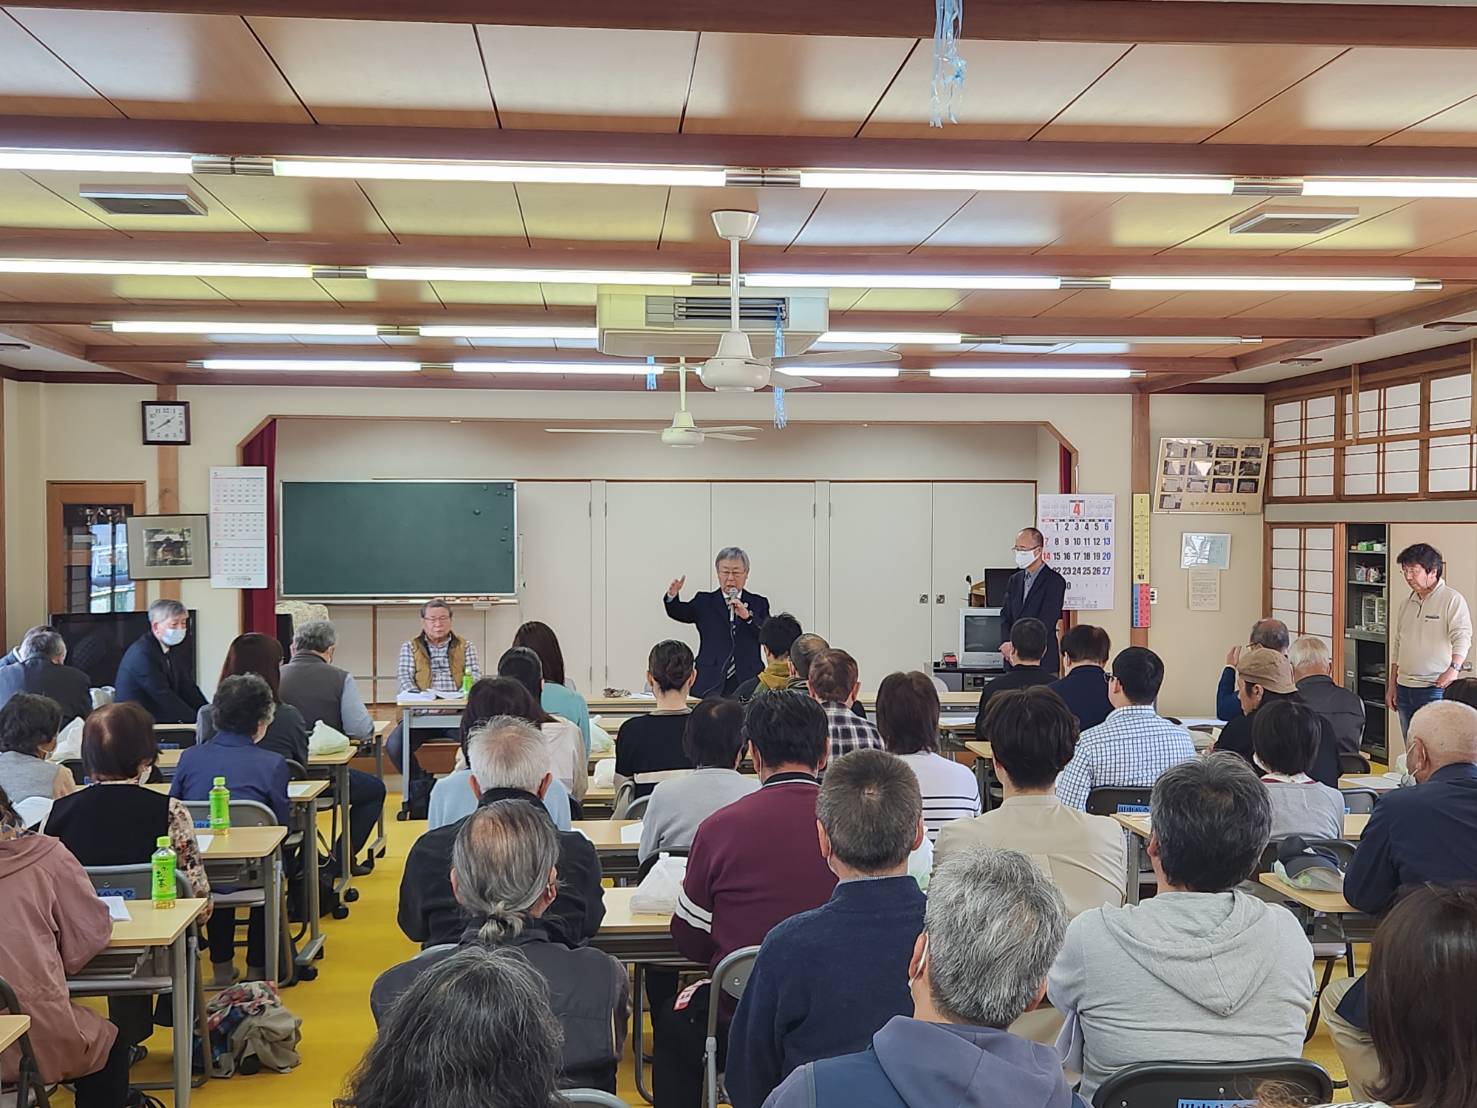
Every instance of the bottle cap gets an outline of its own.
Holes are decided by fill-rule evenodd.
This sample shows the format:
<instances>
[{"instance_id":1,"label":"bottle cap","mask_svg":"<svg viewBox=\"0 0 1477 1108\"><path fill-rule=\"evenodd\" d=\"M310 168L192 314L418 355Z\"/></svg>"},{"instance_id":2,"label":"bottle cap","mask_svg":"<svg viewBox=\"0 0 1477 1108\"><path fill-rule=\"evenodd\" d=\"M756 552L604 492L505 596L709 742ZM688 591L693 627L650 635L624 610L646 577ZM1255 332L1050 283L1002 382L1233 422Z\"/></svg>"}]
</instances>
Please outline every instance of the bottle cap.
<instances>
[{"instance_id":1,"label":"bottle cap","mask_svg":"<svg viewBox=\"0 0 1477 1108\"><path fill-rule=\"evenodd\" d=\"M226 782L226 778L223 776L216 776L213 780L214 786L225 786Z\"/></svg>"},{"instance_id":2,"label":"bottle cap","mask_svg":"<svg viewBox=\"0 0 1477 1108\"><path fill-rule=\"evenodd\" d=\"M169 836L159 836L156 841L156 846L160 848L166 848L171 846L171 841Z\"/></svg>"}]
</instances>

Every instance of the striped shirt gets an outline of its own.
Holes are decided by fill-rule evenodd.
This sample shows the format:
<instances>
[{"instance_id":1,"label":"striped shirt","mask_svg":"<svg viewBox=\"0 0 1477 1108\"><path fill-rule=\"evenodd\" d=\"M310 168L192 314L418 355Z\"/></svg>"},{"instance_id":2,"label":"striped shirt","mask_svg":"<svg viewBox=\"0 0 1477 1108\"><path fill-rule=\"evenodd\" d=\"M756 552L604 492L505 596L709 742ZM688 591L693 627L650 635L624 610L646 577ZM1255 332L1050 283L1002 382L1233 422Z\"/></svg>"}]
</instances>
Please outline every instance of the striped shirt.
<instances>
[{"instance_id":1,"label":"striped shirt","mask_svg":"<svg viewBox=\"0 0 1477 1108\"><path fill-rule=\"evenodd\" d=\"M1114 710L1103 723L1082 733L1072 759L1058 778L1057 795L1064 805L1086 811L1089 792L1098 787L1151 787L1165 770L1196 755L1192 740L1185 729L1159 716L1152 705L1129 705Z\"/></svg>"},{"instance_id":2,"label":"striped shirt","mask_svg":"<svg viewBox=\"0 0 1477 1108\"><path fill-rule=\"evenodd\" d=\"M978 816L981 811L981 800L975 775L970 768L928 750L900 756L914 772L919 782L926 833L929 841L935 841L944 826L956 820Z\"/></svg>"}]
</instances>

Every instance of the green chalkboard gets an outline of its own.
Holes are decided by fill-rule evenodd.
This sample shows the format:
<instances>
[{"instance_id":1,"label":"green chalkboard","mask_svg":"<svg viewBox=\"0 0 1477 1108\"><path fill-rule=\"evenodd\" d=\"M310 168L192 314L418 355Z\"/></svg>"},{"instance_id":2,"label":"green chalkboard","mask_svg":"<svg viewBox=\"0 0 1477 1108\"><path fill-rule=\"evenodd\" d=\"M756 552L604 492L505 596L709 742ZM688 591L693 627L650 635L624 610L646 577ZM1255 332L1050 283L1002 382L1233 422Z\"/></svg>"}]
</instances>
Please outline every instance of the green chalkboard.
<instances>
[{"instance_id":1,"label":"green chalkboard","mask_svg":"<svg viewBox=\"0 0 1477 1108\"><path fill-rule=\"evenodd\" d=\"M281 594L286 597L353 598L513 595L516 591L517 536L515 483L505 481L364 481L360 482L283 482L280 499Z\"/></svg>"}]
</instances>

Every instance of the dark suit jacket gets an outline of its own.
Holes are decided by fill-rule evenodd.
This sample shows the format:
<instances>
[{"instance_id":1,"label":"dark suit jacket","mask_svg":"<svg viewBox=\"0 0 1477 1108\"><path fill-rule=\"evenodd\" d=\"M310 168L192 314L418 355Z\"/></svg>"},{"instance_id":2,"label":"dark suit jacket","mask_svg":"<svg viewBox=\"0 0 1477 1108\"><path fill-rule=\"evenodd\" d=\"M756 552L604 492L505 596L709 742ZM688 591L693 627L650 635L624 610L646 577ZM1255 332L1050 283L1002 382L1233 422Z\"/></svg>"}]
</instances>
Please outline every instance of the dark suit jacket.
<instances>
[{"instance_id":1,"label":"dark suit jacket","mask_svg":"<svg viewBox=\"0 0 1477 1108\"><path fill-rule=\"evenodd\" d=\"M16 693L23 692L46 696L61 706L63 717L61 727L65 727L75 718L87 716L92 706L89 680L86 673L74 667L54 664L45 658L33 658L21 663L0 667L0 707L8 702Z\"/></svg>"},{"instance_id":2,"label":"dark suit jacket","mask_svg":"<svg viewBox=\"0 0 1477 1108\"><path fill-rule=\"evenodd\" d=\"M199 709L208 702L188 674L182 672L183 664L173 664L153 634L149 632L143 635L129 647L119 665L115 682L115 699L120 702L129 701L137 702L151 713L157 723L194 723Z\"/></svg>"},{"instance_id":3,"label":"dark suit jacket","mask_svg":"<svg viewBox=\"0 0 1477 1108\"><path fill-rule=\"evenodd\" d=\"M1338 741L1329 720L1320 715L1321 737L1312 765L1305 771L1313 779L1332 788L1339 788ZM1254 722L1258 709L1249 714L1244 714L1228 722L1215 741L1216 751L1232 751L1242 756L1255 770L1253 734ZM1264 706L1276 699L1301 699L1296 693L1283 696L1266 692L1263 701Z\"/></svg>"},{"instance_id":4,"label":"dark suit jacket","mask_svg":"<svg viewBox=\"0 0 1477 1108\"><path fill-rule=\"evenodd\" d=\"M1009 669L986 684L981 691L975 724L975 736L981 735L984 715L990 699L997 694L1007 691L1050 684L1055 681L1055 675L1047 672L1040 666L1030 665L1021 665Z\"/></svg>"},{"instance_id":5,"label":"dark suit jacket","mask_svg":"<svg viewBox=\"0 0 1477 1108\"><path fill-rule=\"evenodd\" d=\"M422 834L414 843L404 865L396 920L405 936L427 947L459 941L468 920L453 892L450 878L453 848L464 819ZM604 913L600 860L590 840L578 832L558 832L558 894L540 921L553 940L570 947L580 947L598 932ZM484 792L479 803L483 805L506 799L527 800L549 819L539 797L521 790L497 788Z\"/></svg>"},{"instance_id":6,"label":"dark suit jacket","mask_svg":"<svg viewBox=\"0 0 1477 1108\"><path fill-rule=\"evenodd\" d=\"M1382 915L1394 905L1403 891L1428 882L1443 886L1477 879L1477 765L1451 764L1435 772L1424 784L1383 793L1375 807L1344 880L1343 894L1350 905L1367 914ZM1360 1027L1368 1027L1363 977L1340 1002L1339 1014Z\"/></svg>"},{"instance_id":7,"label":"dark suit jacket","mask_svg":"<svg viewBox=\"0 0 1477 1108\"><path fill-rule=\"evenodd\" d=\"M663 596L667 616L677 621L697 625L701 642L696 658L697 677L691 693L700 698L712 695L732 695L741 684L757 675L763 668L759 645L759 633L770 613L769 601L764 597L744 589L739 596L750 612L750 620L730 619L730 610L721 589L695 594L690 602ZM725 684L725 673L730 656L735 660L735 673L732 681Z\"/></svg>"},{"instance_id":8,"label":"dark suit jacket","mask_svg":"<svg viewBox=\"0 0 1477 1108\"><path fill-rule=\"evenodd\" d=\"M1107 680L1104 668L1094 665L1081 665L1052 684L1051 688L1061 696L1078 722L1080 732L1101 724L1112 710L1107 691Z\"/></svg>"},{"instance_id":9,"label":"dark suit jacket","mask_svg":"<svg viewBox=\"0 0 1477 1108\"><path fill-rule=\"evenodd\" d=\"M1001 638L1008 640L1011 629L1017 619L1034 618L1045 624L1047 631L1047 646L1041 662L1041 668L1048 673L1057 674L1060 668L1057 624L1061 618L1066 588L1065 578L1049 565L1043 565L1029 593L1025 594L1026 570L1019 570L1009 579L1005 601L1001 611Z\"/></svg>"}]
</instances>

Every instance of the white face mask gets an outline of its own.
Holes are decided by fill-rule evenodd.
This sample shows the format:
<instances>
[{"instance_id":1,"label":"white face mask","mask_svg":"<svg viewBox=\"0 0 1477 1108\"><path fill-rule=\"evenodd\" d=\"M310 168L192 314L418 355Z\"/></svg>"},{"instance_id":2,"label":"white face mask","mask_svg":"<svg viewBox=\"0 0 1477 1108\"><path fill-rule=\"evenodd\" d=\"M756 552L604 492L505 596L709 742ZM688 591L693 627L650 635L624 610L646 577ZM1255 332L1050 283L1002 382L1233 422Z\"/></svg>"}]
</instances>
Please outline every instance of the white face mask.
<instances>
[{"instance_id":1,"label":"white face mask","mask_svg":"<svg viewBox=\"0 0 1477 1108\"><path fill-rule=\"evenodd\" d=\"M1033 550L1029 551L1014 550L1014 560L1018 568L1024 569L1030 566L1036 559L1037 555L1037 551Z\"/></svg>"},{"instance_id":2,"label":"white face mask","mask_svg":"<svg viewBox=\"0 0 1477 1108\"><path fill-rule=\"evenodd\" d=\"M161 634L161 640L166 646L173 647L181 644L186 636L186 630L181 628L165 628Z\"/></svg>"}]
</instances>

